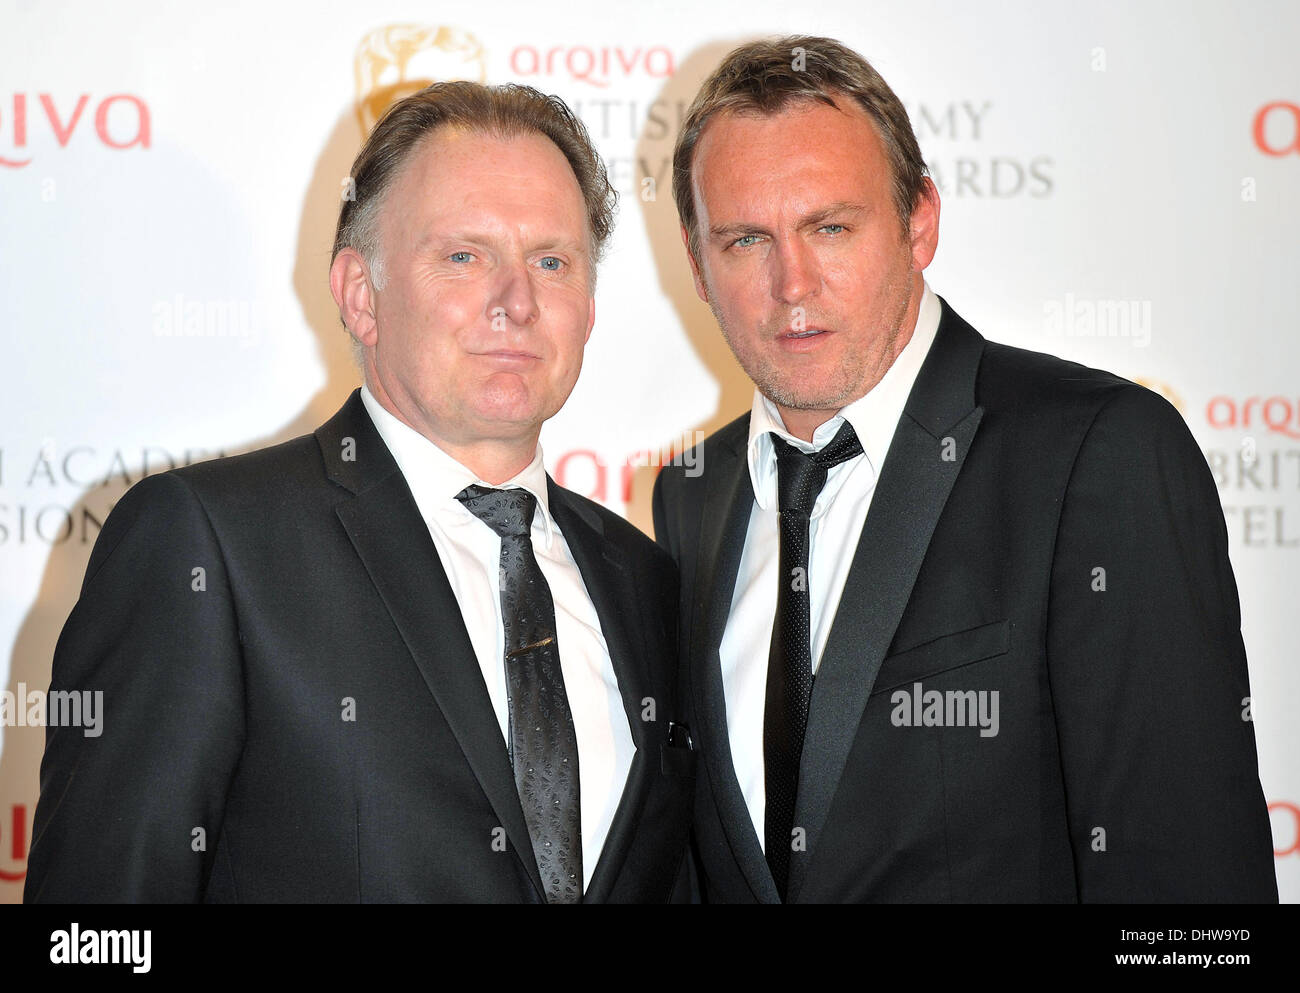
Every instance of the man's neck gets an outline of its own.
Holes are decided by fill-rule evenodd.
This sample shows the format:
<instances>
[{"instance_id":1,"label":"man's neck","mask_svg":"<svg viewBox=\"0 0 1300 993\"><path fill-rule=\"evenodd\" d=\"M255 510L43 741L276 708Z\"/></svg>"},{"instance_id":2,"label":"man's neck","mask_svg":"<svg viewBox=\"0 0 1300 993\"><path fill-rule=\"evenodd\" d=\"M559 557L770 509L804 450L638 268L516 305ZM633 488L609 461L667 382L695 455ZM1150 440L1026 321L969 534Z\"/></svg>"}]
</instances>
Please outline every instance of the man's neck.
<instances>
[{"instance_id":1,"label":"man's neck","mask_svg":"<svg viewBox=\"0 0 1300 993\"><path fill-rule=\"evenodd\" d=\"M483 481L493 486L499 486L523 472L532 462L536 454L537 440L536 434L526 445L490 441L478 442L462 446L454 445L421 432L427 438Z\"/></svg>"},{"instance_id":2,"label":"man's neck","mask_svg":"<svg viewBox=\"0 0 1300 993\"><path fill-rule=\"evenodd\" d=\"M821 425L835 416L841 408L826 410L808 410L789 408L776 404L779 413L786 429L795 438L812 443L815 432Z\"/></svg>"},{"instance_id":3,"label":"man's neck","mask_svg":"<svg viewBox=\"0 0 1300 993\"><path fill-rule=\"evenodd\" d=\"M518 437L457 439L444 436L422 419L413 414L409 415L377 384L367 381L367 388L378 404L404 424L439 448L444 453L468 469L484 482L497 487L526 470L536 456L540 427Z\"/></svg>"}]
</instances>

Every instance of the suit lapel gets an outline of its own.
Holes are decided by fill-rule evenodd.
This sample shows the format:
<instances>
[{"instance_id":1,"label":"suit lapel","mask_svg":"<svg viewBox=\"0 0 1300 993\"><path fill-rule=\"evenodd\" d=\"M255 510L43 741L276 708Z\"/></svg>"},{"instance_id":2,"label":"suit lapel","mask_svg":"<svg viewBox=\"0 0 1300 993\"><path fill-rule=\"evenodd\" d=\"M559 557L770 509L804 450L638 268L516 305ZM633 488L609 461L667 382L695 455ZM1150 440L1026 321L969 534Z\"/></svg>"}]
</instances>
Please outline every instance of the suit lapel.
<instances>
[{"instance_id":1,"label":"suit lapel","mask_svg":"<svg viewBox=\"0 0 1300 993\"><path fill-rule=\"evenodd\" d=\"M575 500L548 476L548 505L579 570L598 617L613 666L635 749L624 789L584 898L590 902L605 902L609 898L638 826L640 812L658 756L656 743L641 716L642 698L654 695L646 667L646 644L630 639L626 616L641 605L632 574L616 546L605 538L601 518Z\"/></svg>"},{"instance_id":2,"label":"suit lapel","mask_svg":"<svg viewBox=\"0 0 1300 993\"><path fill-rule=\"evenodd\" d=\"M737 779L729 741L725 696L719 649L730 610L754 499L746 458L747 420L741 420L737 437L718 453L721 463L708 472L700 535L701 545L692 614L690 673L696 709L700 715L698 733L722 824L734 855L757 901L767 903L781 902Z\"/></svg>"},{"instance_id":3,"label":"suit lapel","mask_svg":"<svg viewBox=\"0 0 1300 993\"><path fill-rule=\"evenodd\" d=\"M354 494L337 505L335 511L507 835L510 845L533 883L539 900L545 898L502 734L461 613L425 523L404 478L361 403L359 391L354 392L339 413L316 432L329 477Z\"/></svg>"},{"instance_id":4,"label":"suit lapel","mask_svg":"<svg viewBox=\"0 0 1300 993\"><path fill-rule=\"evenodd\" d=\"M814 682L798 787L795 823L806 830L807 857L791 861L789 899L793 903L802 888L876 677L908 601L936 525L984 414L974 403L974 382L985 340L943 303L939 331L914 385L885 460Z\"/></svg>"}]
</instances>

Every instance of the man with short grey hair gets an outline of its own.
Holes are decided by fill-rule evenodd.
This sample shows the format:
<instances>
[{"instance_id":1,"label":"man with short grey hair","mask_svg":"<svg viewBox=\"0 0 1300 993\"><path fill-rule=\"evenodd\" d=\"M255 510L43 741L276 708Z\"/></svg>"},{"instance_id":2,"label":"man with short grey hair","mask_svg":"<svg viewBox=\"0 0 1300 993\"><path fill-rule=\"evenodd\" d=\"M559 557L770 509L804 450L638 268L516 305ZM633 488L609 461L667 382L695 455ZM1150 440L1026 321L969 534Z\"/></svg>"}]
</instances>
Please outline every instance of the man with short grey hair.
<instances>
[{"instance_id":1,"label":"man with short grey hair","mask_svg":"<svg viewBox=\"0 0 1300 993\"><path fill-rule=\"evenodd\" d=\"M30 901L228 901L659 902L686 896L684 850L695 766L688 735L673 725L676 573L670 558L619 516L554 484L544 469L538 432L573 390L595 318L595 266L612 225L613 193L584 129L563 104L528 87L438 83L395 104L377 124L354 164L355 197L342 206L329 281L342 321L362 349L364 384L316 433L261 451L149 477L125 495L105 524L54 658L52 688L104 690L104 732L98 739L49 728L25 896Z\"/></svg>"}]
</instances>

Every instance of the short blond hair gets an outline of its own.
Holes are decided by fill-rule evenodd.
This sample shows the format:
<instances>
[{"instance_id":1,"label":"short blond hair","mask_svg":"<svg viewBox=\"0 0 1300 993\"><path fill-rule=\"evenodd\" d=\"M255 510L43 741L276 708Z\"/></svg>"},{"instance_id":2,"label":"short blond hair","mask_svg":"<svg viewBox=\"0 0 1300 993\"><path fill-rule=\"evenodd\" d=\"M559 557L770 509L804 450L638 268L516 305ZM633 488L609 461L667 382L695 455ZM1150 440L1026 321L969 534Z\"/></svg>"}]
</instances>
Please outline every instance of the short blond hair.
<instances>
[{"instance_id":1,"label":"short blond hair","mask_svg":"<svg viewBox=\"0 0 1300 993\"><path fill-rule=\"evenodd\" d=\"M871 117L892 170L894 208L906 232L917 198L923 192L926 168L906 110L894 92L864 57L832 38L794 35L748 43L733 50L706 80L688 110L677 139L673 156L673 190L679 217L686 230L690 255L699 260L699 235L692 183L693 153L708 123L723 112L773 116L797 101L816 100L833 106L836 95L851 98Z\"/></svg>"}]
</instances>

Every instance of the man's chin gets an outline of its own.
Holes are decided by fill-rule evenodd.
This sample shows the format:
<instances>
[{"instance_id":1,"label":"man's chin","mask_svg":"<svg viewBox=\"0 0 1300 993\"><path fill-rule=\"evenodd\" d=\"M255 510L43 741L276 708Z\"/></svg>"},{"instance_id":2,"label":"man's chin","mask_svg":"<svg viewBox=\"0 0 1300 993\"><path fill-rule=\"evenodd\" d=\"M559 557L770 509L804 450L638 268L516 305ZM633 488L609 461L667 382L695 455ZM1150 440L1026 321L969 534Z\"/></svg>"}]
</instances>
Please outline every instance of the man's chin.
<instances>
[{"instance_id":1,"label":"man's chin","mask_svg":"<svg viewBox=\"0 0 1300 993\"><path fill-rule=\"evenodd\" d=\"M530 406L501 406L480 404L475 410L475 420L493 436L504 437L511 435L526 435L529 431L537 429L547 419L541 412Z\"/></svg>"},{"instance_id":2,"label":"man's chin","mask_svg":"<svg viewBox=\"0 0 1300 993\"><path fill-rule=\"evenodd\" d=\"M838 410L854 399L853 391L844 384L810 386L805 382L784 382L759 383L760 392L778 406L786 409L815 411Z\"/></svg>"},{"instance_id":3,"label":"man's chin","mask_svg":"<svg viewBox=\"0 0 1300 993\"><path fill-rule=\"evenodd\" d=\"M476 397L472 407L475 418L483 428L490 429L490 433L499 437L514 435L522 437L534 432L559 409L556 405L546 403L532 391L525 389L497 389L483 392Z\"/></svg>"}]
</instances>

